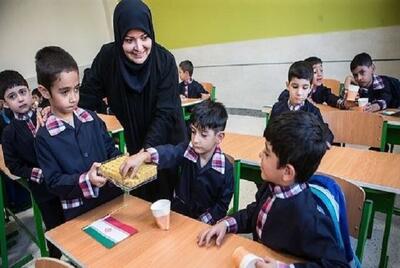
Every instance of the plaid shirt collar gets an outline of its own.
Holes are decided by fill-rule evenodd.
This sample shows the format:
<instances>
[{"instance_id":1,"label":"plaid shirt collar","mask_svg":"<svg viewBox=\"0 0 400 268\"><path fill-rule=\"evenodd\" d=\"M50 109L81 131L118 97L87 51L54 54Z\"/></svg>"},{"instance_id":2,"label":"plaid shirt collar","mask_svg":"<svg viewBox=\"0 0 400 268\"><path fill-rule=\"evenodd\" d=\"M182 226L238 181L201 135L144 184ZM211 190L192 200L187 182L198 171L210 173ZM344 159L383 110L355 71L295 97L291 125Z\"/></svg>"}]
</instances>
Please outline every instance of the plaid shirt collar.
<instances>
[{"instance_id":1,"label":"plaid shirt collar","mask_svg":"<svg viewBox=\"0 0 400 268\"><path fill-rule=\"evenodd\" d=\"M15 119L19 120L23 120L26 121L32 118L33 114L34 114L33 110L29 110L28 112L22 114L18 113L14 113L14 115Z\"/></svg>"},{"instance_id":2,"label":"plaid shirt collar","mask_svg":"<svg viewBox=\"0 0 400 268\"><path fill-rule=\"evenodd\" d=\"M221 148L217 145L211 160L211 168L222 174L224 174L225 170L225 156L222 152ZM191 142L190 142L184 154L184 157L189 160L195 163L197 163L199 156L195 151L193 147Z\"/></svg>"},{"instance_id":3,"label":"plaid shirt collar","mask_svg":"<svg viewBox=\"0 0 400 268\"><path fill-rule=\"evenodd\" d=\"M292 105L290 102L290 98L289 98L287 103L290 111L295 111L300 110L301 107L304 106L304 101L300 104L296 105Z\"/></svg>"},{"instance_id":4,"label":"plaid shirt collar","mask_svg":"<svg viewBox=\"0 0 400 268\"><path fill-rule=\"evenodd\" d=\"M193 81L193 80L191 77L188 81L184 81L184 85L186 86L192 83Z\"/></svg>"},{"instance_id":5,"label":"plaid shirt collar","mask_svg":"<svg viewBox=\"0 0 400 268\"><path fill-rule=\"evenodd\" d=\"M56 117L54 114L50 113L48 118L46 122L46 128L49 132L50 135L53 136L57 135L66 129L66 127L64 121ZM84 123L89 122L94 120L90 113L85 110L80 108L76 108L73 112L80 122Z\"/></svg>"},{"instance_id":6,"label":"plaid shirt collar","mask_svg":"<svg viewBox=\"0 0 400 268\"><path fill-rule=\"evenodd\" d=\"M268 185L270 190L273 195L280 199L286 199L294 196L298 194L308 187L306 183L295 183L295 184L288 186L282 186L271 184Z\"/></svg>"},{"instance_id":7,"label":"plaid shirt collar","mask_svg":"<svg viewBox=\"0 0 400 268\"><path fill-rule=\"evenodd\" d=\"M373 78L372 89L375 90L379 90L384 88L384 83L382 78L378 75L375 75L374 73Z\"/></svg>"}]
</instances>

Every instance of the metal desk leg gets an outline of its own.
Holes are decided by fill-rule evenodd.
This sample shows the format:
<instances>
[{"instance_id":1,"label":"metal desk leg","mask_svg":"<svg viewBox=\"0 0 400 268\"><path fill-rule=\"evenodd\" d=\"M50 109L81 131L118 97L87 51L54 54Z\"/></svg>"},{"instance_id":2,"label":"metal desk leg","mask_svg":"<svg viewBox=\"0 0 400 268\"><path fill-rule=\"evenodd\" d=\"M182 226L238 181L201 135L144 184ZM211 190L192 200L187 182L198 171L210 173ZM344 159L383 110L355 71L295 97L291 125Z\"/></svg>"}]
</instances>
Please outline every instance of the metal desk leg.
<instances>
[{"instance_id":1,"label":"metal desk leg","mask_svg":"<svg viewBox=\"0 0 400 268\"><path fill-rule=\"evenodd\" d=\"M122 152L120 153L125 153L126 151L125 147L126 145L125 140L124 131L120 131L119 133L118 131L119 145L119 150Z\"/></svg>"},{"instance_id":2,"label":"metal desk leg","mask_svg":"<svg viewBox=\"0 0 400 268\"><path fill-rule=\"evenodd\" d=\"M40 250L42 258L43 257L48 257L49 255L46 244L46 240L44 234L42 220L40 209L38 207L36 202L31 193L31 196L33 211L35 223L37 239L37 244Z\"/></svg>"},{"instance_id":3,"label":"metal desk leg","mask_svg":"<svg viewBox=\"0 0 400 268\"><path fill-rule=\"evenodd\" d=\"M2 267L8 267L8 253L7 248L6 231L5 210L4 190L4 186L3 177L0 173L0 247L2 262Z\"/></svg>"}]
</instances>

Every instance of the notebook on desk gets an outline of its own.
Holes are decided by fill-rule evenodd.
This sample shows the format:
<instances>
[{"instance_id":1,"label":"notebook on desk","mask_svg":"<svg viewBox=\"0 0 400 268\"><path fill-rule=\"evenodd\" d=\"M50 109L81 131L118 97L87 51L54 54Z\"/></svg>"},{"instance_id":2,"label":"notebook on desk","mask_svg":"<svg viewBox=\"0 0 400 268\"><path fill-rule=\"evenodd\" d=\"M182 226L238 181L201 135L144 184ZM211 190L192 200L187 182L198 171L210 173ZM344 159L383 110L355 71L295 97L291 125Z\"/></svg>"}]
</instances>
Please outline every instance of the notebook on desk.
<instances>
[{"instance_id":1,"label":"notebook on desk","mask_svg":"<svg viewBox=\"0 0 400 268\"><path fill-rule=\"evenodd\" d=\"M389 116L400 117L400 111L382 111L381 114Z\"/></svg>"}]
</instances>

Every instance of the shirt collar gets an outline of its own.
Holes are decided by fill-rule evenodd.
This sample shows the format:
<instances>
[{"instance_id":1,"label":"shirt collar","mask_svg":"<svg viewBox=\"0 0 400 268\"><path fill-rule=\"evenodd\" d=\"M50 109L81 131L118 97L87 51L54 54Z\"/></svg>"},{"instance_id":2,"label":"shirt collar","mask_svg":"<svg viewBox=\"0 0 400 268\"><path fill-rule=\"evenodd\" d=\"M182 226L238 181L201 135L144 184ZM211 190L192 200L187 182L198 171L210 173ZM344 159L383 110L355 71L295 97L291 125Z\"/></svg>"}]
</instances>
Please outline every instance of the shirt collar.
<instances>
[{"instance_id":1,"label":"shirt collar","mask_svg":"<svg viewBox=\"0 0 400 268\"><path fill-rule=\"evenodd\" d=\"M300 110L301 107L304 106L304 101L300 104L296 105L292 105L290 102L290 97L287 102L288 106L290 111L295 111Z\"/></svg>"},{"instance_id":2,"label":"shirt collar","mask_svg":"<svg viewBox=\"0 0 400 268\"><path fill-rule=\"evenodd\" d=\"M211 168L222 174L226 173L225 172L225 156L222 152L221 148L217 145L213 154L211 161ZM195 163L197 163L197 161L199 157L197 153L195 151L193 147L191 142L190 142L184 154L184 157L189 160Z\"/></svg>"},{"instance_id":3,"label":"shirt collar","mask_svg":"<svg viewBox=\"0 0 400 268\"><path fill-rule=\"evenodd\" d=\"M14 115L15 119L19 120L23 120L25 121L31 119L31 117L32 117L34 113L33 110L29 110L28 112L22 114L18 113L14 113Z\"/></svg>"},{"instance_id":4,"label":"shirt collar","mask_svg":"<svg viewBox=\"0 0 400 268\"><path fill-rule=\"evenodd\" d=\"M185 85L188 85L192 83L193 81L193 80L191 77L189 80L185 81L184 82Z\"/></svg>"},{"instance_id":5,"label":"shirt collar","mask_svg":"<svg viewBox=\"0 0 400 268\"><path fill-rule=\"evenodd\" d=\"M374 74L373 77L373 81L372 86L373 90L379 90L384 88L383 78L382 80L381 76L377 75Z\"/></svg>"},{"instance_id":6,"label":"shirt collar","mask_svg":"<svg viewBox=\"0 0 400 268\"><path fill-rule=\"evenodd\" d=\"M46 122L46 128L51 136L53 136L57 135L66 129L66 127L64 121L55 116L54 114L50 113L48 118ZM94 120L90 113L85 110L80 108L76 108L73 112L80 122L84 123L89 122Z\"/></svg>"},{"instance_id":7,"label":"shirt collar","mask_svg":"<svg viewBox=\"0 0 400 268\"><path fill-rule=\"evenodd\" d=\"M288 186L285 186L275 185L271 183L270 185L269 183L269 188L272 194L278 198L281 199L286 199L294 196L298 194L308 187L306 183L296 183L292 185Z\"/></svg>"}]
</instances>

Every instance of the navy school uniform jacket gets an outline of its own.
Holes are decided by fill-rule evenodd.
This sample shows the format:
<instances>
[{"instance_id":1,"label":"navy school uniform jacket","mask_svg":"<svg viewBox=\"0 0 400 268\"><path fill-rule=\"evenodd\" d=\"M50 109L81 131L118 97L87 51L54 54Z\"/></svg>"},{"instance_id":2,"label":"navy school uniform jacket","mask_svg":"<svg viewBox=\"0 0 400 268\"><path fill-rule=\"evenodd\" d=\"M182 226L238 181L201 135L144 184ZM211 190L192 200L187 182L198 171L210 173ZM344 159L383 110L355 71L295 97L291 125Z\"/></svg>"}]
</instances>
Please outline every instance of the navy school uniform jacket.
<instances>
[{"instance_id":1,"label":"navy school uniform jacket","mask_svg":"<svg viewBox=\"0 0 400 268\"><path fill-rule=\"evenodd\" d=\"M85 173L88 172L94 162L103 162L120 154L117 148L115 148L112 138L108 134L104 122L94 113L78 108L74 113L74 127L57 118L53 115L50 115L46 122L46 125L38 130L36 141L36 149L38 161L44 173L45 182L50 190L60 198L63 207L66 220L71 219L93 208L114 198L122 193L118 188L109 183L100 188L92 186L88 180L85 180Z\"/></svg>"},{"instance_id":2,"label":"navy school uniform jacket","mask_svg":"<svg viewBox=\"0 0 400 268\"><path fill-rule=\"evenodd\" d=\"M29 187L37 203L40 204L54 199L58 200L57 196L49 192L43 181L41 183L31 180L32 170L34 168L40 168L36 158L36 154L34 148L34 137L25 120L18 120L12 117L10 124L3 130L2 141L3 151L5 163L12 174L28 180ZM34 113L31 118L32 123L36 126L36 113Z\"/></svg>"},{"instance_id":3,"label":"navy school uniform jacket","mask_svg":"<svg viewBox=\"0 0 400 268\"><path fill-rule=\"evenodd\" d=\"M311 191L308 187L298 194L284 199L277 198L272 205L262 229L262 236L260 240L256 231L257 219L261 208L271 194L268 184L264 183L260 188L256 195L256 200L244 209L239 211L232 216L236 221L237 233L253 233L253 239L274 250L286 253L303 258L309 262L303 263L296 263L294 267L349 267L345 257L345 252L340 248L338 243L335 238L334 227L329 217L321 213L317 209L317 205Z\"/></svg>"},{"instance_id":4,"label":"navy school uniform jacket","mask_svg":"<svg viewBox=\"0 0 400 268\"><path fill-rule=\"evenodd\" d=\"M179 83L179 88L178 88L180 96L181 95L185 95L187 98L200 98L203 96L200 94L209 94L209 92L205 90L201 84L194 80L192 80L192 82L188 84L188 95L186 96L185 93L185 82L183 82Z\"/></svg>"},{"instance_id":5,"label":"navy school uniform jacket","mask_svg":"<svg viewBox=\"0 0 400 268\"><path fill-rule=\"evenodd\" d=\"M397 79L392 77L381 75L374 75L373 82L369 88L365 91L361 87L359 91L360 98L368 98L369 102L374 103L378 103L382 109L391 108L400 108L400 81Z\"/></svg>"},{"instance_id":6,"label":"navy school uniform jacket","mask_svg":"<svg viewBox=\"0 0 400 268\"><path fill-rule=\"evenodd\" d=\"M310 95L313 102L320 104L326 103L330 106L334 107L338 107L338 101L340 98L332 93L331 94L331 89L322 85L316 88L316 89L311 91ZM278 98L278 101L285 99L287 100L289 97L289 92L287 89L283 90Z\"/></svg>"},{"instance_id":7,"label":"navy school uniform jacket","mask_svg":"<svg viewBox=\"0 0 400 268\"><path fill-rule=\"evenodd\" d=\"M271 119L285 112L289 112L290 110L288 103L288 99L284 99L274 104L272 110L271 109L270 119ZM318 107L315 106L307 100L305 100L304 105L300 107L300 110L307 112L313 113L315 115L323 122L323 119ZM334 139L334 136L329 127L326 123L325 125L327 126L328 133L326 133L326 138L329 143L332 144Z\"/></svg>"},{"instance_id":8,"label":"navy school uniform jacket","mask_svg":"<svg viewBox=\"0 0 400 268\"><path fill-rule=\"evenodd\" d=\"M213 223L226 216L227 210L233 194L234 183L233 174L233 167L222 152L218 146L212 157L205 166L200 167L200 158L195 163L193 160L197 155L186 141L177 145L161 145L154 148L158 153L158 169L175 167L179 166L181 170L181 174L178 184L175 189L174 197L172 203L172 208L176 211L195 219L199 219L206 223Z\"/></svg>"}]
</instances>

